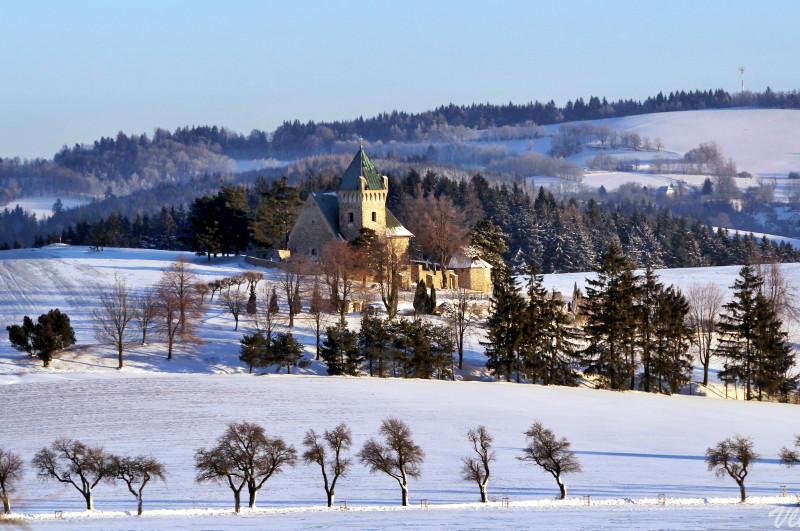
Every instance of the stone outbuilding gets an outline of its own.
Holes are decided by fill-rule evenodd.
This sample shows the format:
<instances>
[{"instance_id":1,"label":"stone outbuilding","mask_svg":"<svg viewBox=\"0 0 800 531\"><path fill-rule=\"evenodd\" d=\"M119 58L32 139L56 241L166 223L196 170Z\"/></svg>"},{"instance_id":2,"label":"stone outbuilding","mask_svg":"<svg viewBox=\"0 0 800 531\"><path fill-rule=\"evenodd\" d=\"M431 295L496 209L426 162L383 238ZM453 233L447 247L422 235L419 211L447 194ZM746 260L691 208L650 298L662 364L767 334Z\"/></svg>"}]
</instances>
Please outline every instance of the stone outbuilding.
<instances>
[{"instance_id":1,"label":"stone outbuilding","mask_svg":"<svg viewBox=\"0 0 800 531\"><path fill-rule=\"evenodd\" d=\"M448 265L448 269L456 274L458 279L458 287L473 291L488 292L492 292L492 281L491 274L492 266L478 256L470 256L461 255L452 257Z\"/></svg>"}]
</instances>

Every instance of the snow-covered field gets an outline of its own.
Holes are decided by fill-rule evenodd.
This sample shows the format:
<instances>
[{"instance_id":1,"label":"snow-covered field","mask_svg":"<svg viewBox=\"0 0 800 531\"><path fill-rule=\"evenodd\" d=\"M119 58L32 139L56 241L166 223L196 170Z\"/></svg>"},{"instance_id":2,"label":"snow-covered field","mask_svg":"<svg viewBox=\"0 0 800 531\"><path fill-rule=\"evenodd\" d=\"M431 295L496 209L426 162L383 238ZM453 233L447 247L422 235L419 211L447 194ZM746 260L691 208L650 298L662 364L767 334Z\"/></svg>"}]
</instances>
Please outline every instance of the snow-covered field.
<instances>
[{"instance_id":1,"label":"snow-covered field","mask_svg":"<svg viewBox=\"0 0 800 531\"><path fill-rule=\"evenodd\" d=\"M99 295L112 282L115 271L124 274L133 287L151 286L178 252L108 249L102 252L59 245L42 248L0 252L0 328L57 307L70 314L81 347L60 357L48 371L0 340L0 445L23 455L26 461L57 437L73 437L122 454L150 453L168 466L167 484L149 484L145 492L145 518L132 517L136 502L123 488L102 484L95 490L97 512L87 517L75 489L37 480L29 468L13 508L29 515L35 528L218 529L234 527L263 528L521 528L764 528L773 526L771 511L794 503L795 497L777 498L781 484L800 494L800 471L779 467L775 453L800 430L800 409L795 405L755 403L690 396L668 396L476 381L438 381L329 377L317 362L299 375L248 375L236 356L243 327L235 333L232 318L213 306L199 328L205 345L181 347L168 363L163 343L133 348L126 356L126 369L117 372L114 352L94 345L90 316ZM381 419L391 415L404 417L426 454L422 477L411 483L411 508L400 509L397 482L385 476L369 474L359 463L337 487L337 500L347 500L350 511L326 510L318 469L300 464L269 481L259 495L259 511L234 516L228 487L195 484L192 457L196 448L211 444L230 421L257 421L298 448L306 429L324 430L344 421L353 428L355 449L376 433ZM567 478L570 499L555 503L556 485L551 476L517 461L525 441L523 432L535 418L571 440L584 472ZM707 447L736 432L751 436L764 459L756 464L747 480L749 494L755 497L748 505L735 504L736 484L707 472L702 456ZM476 424L485 424L494 436L497 455L489 490L493 499L510 498L512 507L476 505L477 487L459 478L459 459L470 451L464 433ZM659 271L663 281L683 285L712 281L727 289L739 271L737 267ZM202 281L232 275L251 268L240 257L209 263L202 258L188 256ZM570 294L575 281L582 286L587 274L546 275L544 285ZM484 360L476 338L472 338L466 361L478 367ZM292 330L307 346L314 342L306 322ZM787 274L800 281L800 264L789 264ZM66 511L64 521L52 519L57 510ZM659 493L667 495L667 506L657 504ZM418 507L421 499L429 499L429 510ZM591 496L592 506L583 506L585 494ZM357 327L357 315L348 317Z\"/></svg>"},{"instance_id":2,"label":"snow-covered field","mask_svg":"<svg viewBox=\"0 0 800 531\"><path fill-rule=\"evenodd\" d=\"M797 133L800 129L800 110L768 109L721 109L715 110L685 111L649 114L593 121L598 124L605 124L613 129L635 132L652 139L659 137L664 145L664 149L681 155L702 143L715 141L720 146L725 156L732 158L740 169L756 174L786 174L790 171L800 171L800 137Z\"/></svg>"}]
</instances>

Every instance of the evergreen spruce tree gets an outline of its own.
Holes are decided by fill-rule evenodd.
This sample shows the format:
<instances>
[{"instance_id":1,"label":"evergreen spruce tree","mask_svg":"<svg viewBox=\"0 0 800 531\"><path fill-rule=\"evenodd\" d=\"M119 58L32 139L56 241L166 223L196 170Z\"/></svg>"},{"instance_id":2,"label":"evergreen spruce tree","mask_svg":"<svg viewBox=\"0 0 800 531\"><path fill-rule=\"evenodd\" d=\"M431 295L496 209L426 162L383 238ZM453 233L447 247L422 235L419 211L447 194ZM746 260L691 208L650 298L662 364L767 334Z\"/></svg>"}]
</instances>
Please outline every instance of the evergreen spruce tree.
<instances>
[{"instance_id":1,"label":"evergreen spruce tree","mask_svg":"<svg viewBox=\"0 0 800 531\"><path fill-rule=\"evenodd\" d=\"M543 277L537 273L535 264L531 263L529 267L530 274L527 290L528 301L522 312L522 318L518 324L520 334L519 343L519 366L523 374L533 383L540 382L546 384L551 384L548 361L545 357L545 351L549 329L553 320L553 306L549 303L547 290L543 286Z\"/></svg>"},{"instance_id":2,"label":"evergreen spruce tree","mask_svg":"<svg viewBox=\"0 0 800 531\"><path fill-rule=\"evenodd\" d=\"M506 381L510 381L515 371L519 382L519 367L518 353L522 335L519 324L524 319L525 303L518 291L516 283L508 266L503 266L495 275L493 282L493 292L491 297L492 309L486 325L487 333L487 341L481 343L485 348L485 354L487 358L486 367L498 378L505 377Z\"/></svg>"},{"instance_id":3,"label":"evergreen spruce tree","mask_svg":"<svg viewBox=\"0 0 800 531\"><path fill-rule=\"evenodd\" d=\"M639 319L639 324L637 338L637 345L643 370L640 386L646 393L651 391L653 375L653 350L657 339L656 330L659 318L657 315L659 296L663 293L664 287L657 279L651 268L647 268L642 280L636 303Z\"/></svg>"},{"instance_id":4,"label":"evergreen spruce tree","mask_svg":"<svg viewBox=\"0 0 800 531\"><path fill-rule=\"evenodd\" d=\"M367 308L364 313L361 320L361 326L357 339L359 348L366 361L370 376L386 377L388 370L388 363L385 363L384 356L384 351L390 339L389 331L385 320L377 316L377 311L373 308Z\"/></svg>"},{"instance_id":5,"label":"evergreen spruce tree","mask_svg":"<svg viewBox=\"0 0 800 531\"><path fill-rule=\"evenodd\" d=\"M792 348L788 341L787 333L782 329L782 324L773 307L763 294L759 293L756 298L756 327L754 340L758 363L754 382L758 392L758 400L762 399L765 393L769 396L777 396L783 401L787 401L790 393L797 389L798 382L797 377L789 374L795 363Z\"/></svg>"},{"instance_id":6,"label":"evergreen spruce tree","mask_svg":"<svg viewBox=\"0 0 800 531\"><path fill-rule=\"evenodd\" d=\"M436 308L437 304L435 286L431 286L430 293L426 303L426 313L431 315L435 313Z\"/></svg>"},{"instance_id":7,"label":"evergreen spruce tree","mask_svg":"<svg viewBox=\"0 0 800 531\"><path fill-rule=\"evenodd\" d=\"M414 297L413 302L413 306L416 314L423 314L427 313L428 301L428 295L426 286L424 280L419 280L416 288Z\"/></svg>"},{"instance_id":8,"label":"evergreen spruce tree","mask_svg":"<svg viewBox=\"0 0 800 531\"><path fill-rule=\"evenodd\" d=\"M689 304L685 297L672 286L668 288L658 290L651 304L655 307L654 318L655 323L654 336L655 340L650 353L651 363L657 378L657 390L673 393L677 393L690 382L693 365L693 358L689 352L693 336L693 330L687 323L687 316L689 312Z\"/></svg>"},{"instance_id":9,"label":"evergreen spruce tree","mask_svg":"<svg viewBox=\"0 0 800 531\"><path fill-rule=\"evenodd\" d=\"M356 333L349 330L345 327L339 326L327 327L327 336L323 343L320 352L321 358L326 362L329 375L344 375L357 376L362 360L361 352L358 347L357 338Z\"/></svg>"},{"instance_id":10,"label":"evergreen spruce tree","mask_svg":"<svg viewBox=\"0 0 800 531\"><path fill-rule=\"evenodd\" d=\"M763 281L756 273L752 266L746 264L740 271L739 276L734 283L734 299L724 305L717 328L720 334L717 351L717 355L725 358L725 369L720 372L720 378L724 381L740 382L744 387L746 400L753 399L754 382L758 364L756 339L757 311L757 300Z\"/></svg>"},{"instance_id":11,"label":"evergreen spruce tree","mask_svg":"<svg viewBox=\"0 0 800 531\"><path fill-rule=\"evenodd\" d=\"M585 373L598 376L604 386L612 389L621 390L632 386L635 374L635 338L638 318L635 311L634 300L636 292L636 279L631 264L622 254L618 246L612 245L604 255L596 279L588 280L587 293L585 301L589 317L585 330L587 345L581 352Z\"/></svg>"}]
</instances>

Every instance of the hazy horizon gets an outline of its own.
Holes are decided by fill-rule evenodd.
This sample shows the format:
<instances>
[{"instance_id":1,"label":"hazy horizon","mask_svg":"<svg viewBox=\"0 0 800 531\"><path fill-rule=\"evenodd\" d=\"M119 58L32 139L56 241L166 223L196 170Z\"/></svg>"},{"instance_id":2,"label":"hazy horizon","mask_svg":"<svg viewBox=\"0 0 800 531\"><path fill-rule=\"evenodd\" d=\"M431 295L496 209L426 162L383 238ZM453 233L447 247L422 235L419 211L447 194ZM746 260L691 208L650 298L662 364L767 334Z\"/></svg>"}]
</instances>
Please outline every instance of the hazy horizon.
<instances>
[{"instance_id":1,"label":"hazy horizon","mask_svg":"<svg viewBox=\"0 0 800 531\"><path fill-rule=\"evenodd\" d=\"M245 134L254 129L272 131L285 120L320 121L366 117L395 110L418 113L445 104L500 103L556 100L556 104L592 95L615 99L642 99L662 91L724 88L729 91L740 91L739 66L745 66L745 89L794 90L797 76L789 66L800 40L792 25L800 13L800 4L731 2L692 3L578 2L555 5L521 2L498 5L474 2L333 3L319 2L280 3L238 2L231 4L175 1L113 4L31 2L6 6L0 25L4 83L0 84L0 157L49 158L62 147L124 132L151 135L154 129L208 124L223 126Z\"/></svg>"}]
</instances>

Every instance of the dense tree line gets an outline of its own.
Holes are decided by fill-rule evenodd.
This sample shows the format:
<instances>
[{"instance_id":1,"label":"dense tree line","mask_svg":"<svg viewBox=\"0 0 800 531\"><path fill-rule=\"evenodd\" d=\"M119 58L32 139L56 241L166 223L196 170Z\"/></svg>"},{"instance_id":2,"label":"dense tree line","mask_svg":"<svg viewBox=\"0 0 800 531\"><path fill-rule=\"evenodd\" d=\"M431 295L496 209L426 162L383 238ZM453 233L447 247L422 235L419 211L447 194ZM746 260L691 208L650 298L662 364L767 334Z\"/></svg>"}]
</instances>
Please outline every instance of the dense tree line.
<instances>
[{"instance_id":1,"label":"dense tree line","mask_svg":"<svg viewBox=\"0 0 800 531\"><path fill-rule=\"evenodd\" d=\"M246 135L216 126L182 127L172 132L157 128L151 138L146 135L118 133L116 137L104 137L90 144L65 146L49 160L22 161L18 158L0 159L0 205L22 195L36 195L65 192L100 195L109 190L118 195L123 195L164 182L183 182L199 175L232 171L234 159L291 159L352 149L352 143L361 138L374 143L452 140L464 137L465 133L479 129L490 129L489 138L507 126L528 126L534 136L538 134L536 124L542 125L658 112L739 107L800 108L800 96L797 91L775 92L768 88L762 93L731 94L721 89L663 92L640 101L630 99L613 101L595 96L571 100L559 108L552 100L546 103L447 105L417 114L395 111L368 118L330 122L314 122L286 121L272 132L254 130ZM460 154L448 152L460 147L457 143L432 149L446 151L427 155L444 164ZM478 157L473 163L486 163L498 155L493 152L482 153L478 150L470 150L469 157Z\"/></svg>"},{"instance_id":2,"label":"dense tree line","mask_svg":"<svg viewBox=\"0 0 800 531\"><path fill-rule=\"evenodd\" d=\"M596 268L609 244L617 245L636 267L668 268L742 264L757 252L764 258L783 262L800 260L800 253L789 244L757 239L752 235L731 234L724 228L714 232L697 220L671 214L669 210L646 200L634 200L624 197L599 201L560 200L541 187L534 198L529 189L518 183L494 185L478 173L468 180L454 180L429 171L423 176L413 170L401 177L391 176L387 206L418 236L412 249L412 258L451 256L465 234L457 231L489 222L502 232L505 248L503 256L518 272L532 262L541 273L585 271ZM57 227L58 217L42 227L32 243L39 245L57 241L68 241L76 245L139 247L190 250L205 254L242 252L250 243L266 247L285 248L304 193L304 187L291 187L286 179L271 181L259 178L253 186L220 183L215 194L195 199L189 210L163 206L156 216L138 215L134 218L116 214L91 222L84 220L68 223L62 232L40 233L47 227ZM14 221L9 228L30 226L23 212L0 213ZM426 238L424 229L440 218L451 229L433 232ZM435 242L435 233L447 235L448 251ZM24 245L15 240L0 243L4 248Z\"/></svg>"},{"instance_id":3,"label":"dense tree line","mask_svg":"<svg viewBox=\"0 0 800 531\"><path fill-rule=\"evenodd\" d=\"M493 185L478 173L469 180L455 181L428 171L423 177L412 170L401 178L391 177L387 205L403 222L413 225L414 206L429 197L445 198L463 214L464 223L474 228L480 220L487 220L500 229L505 236L506 250L503 257L511 262L515 270L521 270L532 261L542 273L585 271L599 266L599 258L610 244L615 244L632 259L635 266L659 268L742 264L757 251L779 261L795 261L800 259L800 253L787 244L755 239L752 235L731 235L724 228L714 232L693 218L675 216L649 201L633 201L629 199L579 202L575 197L563 202L541 187L533 198L531 192L518 183Z\"/></svg>"},{"instance_id":4,"label":"dense tree line","mask_svg":"<svg viewBox=\"0 0 800 531\"><path fill-rule=\"evenodd\" d=\"M794 355L780 316L780 306L755 268L750 265L743 266L733 287L734 296L717 319L716 310L698 297L713 298L713 290L694 290L691 303L676 287L663 285L649 267L643 274L637 274L631 261L613 244L603 256L596 277L588 279L585 297L576 287L569 312L553 297L549 297L534 269L530 275L526 298L507 266L501 266L494 276L491 313L486 323L485 355L487 368L497 377L550 385L576 385L579 370L602 387L617 390L640 389L646 392L678 393L690 383L694 362L688 348L699 338L701 344L700 357L705 368L704 385L707 381L707 366L712 355L723 360L725 368L719 373L722 382L743 386L746 400L768 397L787 402L798 386L798 376L791 374L795 364ZM716 348L710 348L714 330L719 335Z\"/></svg>"}]
</instances>

